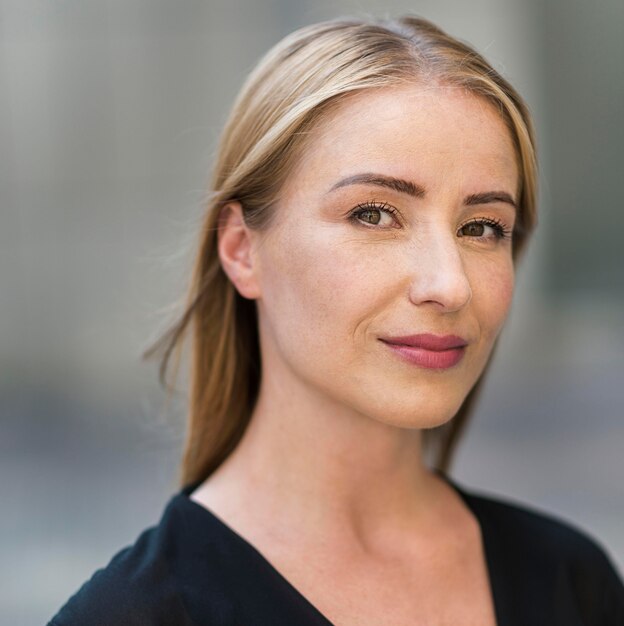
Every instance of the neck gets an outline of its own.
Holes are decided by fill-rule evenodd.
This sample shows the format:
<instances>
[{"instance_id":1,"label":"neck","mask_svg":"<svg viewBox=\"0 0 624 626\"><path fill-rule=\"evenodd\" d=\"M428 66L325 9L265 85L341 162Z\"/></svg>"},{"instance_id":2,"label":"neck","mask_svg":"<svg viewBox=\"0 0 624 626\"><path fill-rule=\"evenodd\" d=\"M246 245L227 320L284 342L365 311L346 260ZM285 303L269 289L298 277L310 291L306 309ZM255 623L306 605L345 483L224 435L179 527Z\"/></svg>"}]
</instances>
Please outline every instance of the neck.
<instances>
[{"instance_id":1,"label":"neck","mask_svg":"<svg viewBox=\"0 0 624 626\"><path fill-rule=\"evenodd\" d=\"M254 518L273 527L278 519L280 528L296 529L297 536L322 541L324 545L351 543L368 550L390 542L396 544L396 538L431 520L431 505L434 500L435 480L423 464L421 457L421 434L419 429L407 429L380 422L337 403L300 384L283 385L283 377L263 377L260 394L248 427L239 445L207 481L204 486L221 492L220 498L236 499L235 509L253 511Z\"/></svg>"}]
</instances>

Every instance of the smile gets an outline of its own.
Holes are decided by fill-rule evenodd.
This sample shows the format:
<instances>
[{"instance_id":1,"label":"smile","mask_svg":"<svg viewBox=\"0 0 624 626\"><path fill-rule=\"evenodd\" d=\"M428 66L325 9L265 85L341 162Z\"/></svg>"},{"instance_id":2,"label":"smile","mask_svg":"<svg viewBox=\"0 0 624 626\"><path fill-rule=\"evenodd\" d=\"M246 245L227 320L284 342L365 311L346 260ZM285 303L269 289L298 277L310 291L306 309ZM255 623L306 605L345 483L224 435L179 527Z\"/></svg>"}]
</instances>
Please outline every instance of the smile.
<instances>
[{"instance_id":1,"label":"smile","mask_svg":"<svg viewBox=\"0 0 624 626\"><path fill-rule=\"evenodd\" d=\"M465 354L466 346L464 345L442 350L437 350L427 349L423 347L396 343L390 343L384 340L380 340L398 356L403 359L417 366L429 369L447 369L458 364Z\"/></svg>"}]
</instances>

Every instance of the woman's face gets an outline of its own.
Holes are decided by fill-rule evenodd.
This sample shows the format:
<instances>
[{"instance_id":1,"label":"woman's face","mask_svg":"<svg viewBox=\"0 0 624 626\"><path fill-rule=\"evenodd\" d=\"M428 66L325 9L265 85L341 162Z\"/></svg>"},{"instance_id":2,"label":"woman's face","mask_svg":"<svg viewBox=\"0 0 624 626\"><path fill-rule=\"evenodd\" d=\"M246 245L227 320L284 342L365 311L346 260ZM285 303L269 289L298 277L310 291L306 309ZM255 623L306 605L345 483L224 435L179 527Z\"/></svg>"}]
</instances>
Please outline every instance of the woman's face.
<instances>
[{"instance_id":1,"label":"woman's face","mask_svg":"<svg viewBox=\"0 0 624 626\"><path fill-rule=\"evenodd\" d=\"M510 306L514 281L511 235L514 225L518 171L510 133L493 107L484 100L453 87L410 86L369 91L346 99L314 133L314 138L280 197L274 222L252 248L259 292L258 306L264 366L284 372L313 393L383 423L411 428L434 427L452 418L482 371ZM409 348L402 337L423 334L456 337L449 342L452 347L424 343L417 337Z\"/></svg>"}]
</instances>

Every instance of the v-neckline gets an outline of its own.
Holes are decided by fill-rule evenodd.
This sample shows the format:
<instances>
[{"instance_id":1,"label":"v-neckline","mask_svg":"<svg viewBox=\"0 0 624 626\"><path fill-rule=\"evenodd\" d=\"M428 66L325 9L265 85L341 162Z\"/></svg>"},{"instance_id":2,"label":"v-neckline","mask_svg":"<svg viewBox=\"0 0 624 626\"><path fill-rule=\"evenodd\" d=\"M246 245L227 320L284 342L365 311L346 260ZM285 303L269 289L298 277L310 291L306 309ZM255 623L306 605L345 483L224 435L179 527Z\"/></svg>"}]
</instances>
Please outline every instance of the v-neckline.
<instances>
[{"instance_id":1,"label":"v-neckline","mask_svg":"<svg viewBox=\"0 0 624 626\"><path fill-rule=\"evenodd\" d=\"M208 515L217 526L247 549L263 567L269 571L281 581L285 589L300 602L305 605L318 620L318 626L336 626L298 589L274 566L262 552L230 526L213 511L204 505L190 498L191 493L202 483L197 482L188 485L180 490L179 494L193 509ZM494 606L495 618L497 626L504 626L502 605L501 590L497 583L498 579L496 570L495 553L485 521L469 494L452 479L441 470L433 469L434 473L447 483L461 499L475 517L479 526L483 547L489 587Z\"/></svg>"}]
</instances>

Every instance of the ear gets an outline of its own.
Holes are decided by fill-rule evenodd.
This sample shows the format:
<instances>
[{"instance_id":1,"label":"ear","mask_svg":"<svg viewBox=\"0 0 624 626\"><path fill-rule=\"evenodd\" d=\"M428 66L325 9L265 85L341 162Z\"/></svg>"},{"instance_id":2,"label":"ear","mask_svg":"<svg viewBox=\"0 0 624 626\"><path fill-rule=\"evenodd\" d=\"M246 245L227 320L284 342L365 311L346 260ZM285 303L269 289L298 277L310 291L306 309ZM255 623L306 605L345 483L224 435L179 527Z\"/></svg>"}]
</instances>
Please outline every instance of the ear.
<instances>
[{"instance_id":1,"label":"ear","mask_svg":"<svg viewBox=\"0 0 624 626\"><path fill-rule=\"evenodd\" d=\"M218 252L223 269L242 297L250 299L255 299L259 297L259 291L257 281L257 269L254 264L254 257L252 253L252 232L244 222L242 207L239 202L230 202L221 209L218 221Z\"/></svg>"}]
</instances>

